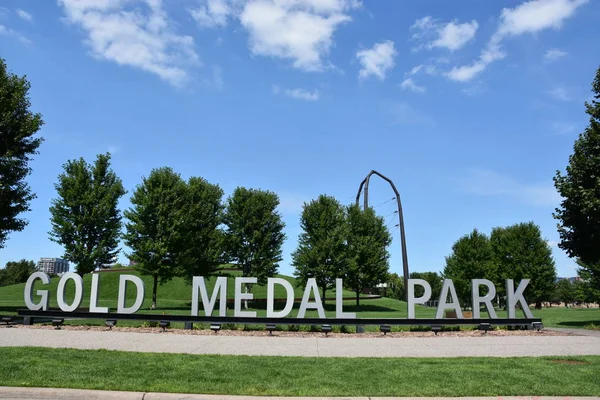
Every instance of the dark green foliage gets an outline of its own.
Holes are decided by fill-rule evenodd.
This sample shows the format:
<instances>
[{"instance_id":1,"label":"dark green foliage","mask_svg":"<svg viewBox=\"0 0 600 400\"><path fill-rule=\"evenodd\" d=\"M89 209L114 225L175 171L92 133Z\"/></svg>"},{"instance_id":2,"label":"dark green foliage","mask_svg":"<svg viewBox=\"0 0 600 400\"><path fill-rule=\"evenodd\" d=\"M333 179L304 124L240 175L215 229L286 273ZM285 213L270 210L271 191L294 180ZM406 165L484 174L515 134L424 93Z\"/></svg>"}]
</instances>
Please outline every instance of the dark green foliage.
<instances>
[{"instance_id":1,"label":"dark green foliage","mask_svg":"<svg viewBox=\"0 0 600 400\"><path fill-rule=\"evenodd\" d=\"M292 264L295 268L294 276L297 278L298 284L305 285L309 278L315 278L318 286L322 292L323 302L325 299L326 291L335 286L335 278L344 278L348 271L348 262L346 249L347 227L344 207L332 196L321 195L315 200L304 204L300 224L303 231L300 235L298 247L292 254Z\"/></svg>"},{"instance_id":2,"label":"dark green foliage","mask_svg":"<svg viewBox=\"0 0 600 400\"><path fill-rule=\"evenodd\" d=\"M493 250L488 237L476 229L473 232L460 238L452 247L452 252L450 256L446 257L446 264L442 274L444 279L452 279L458 296L462 304L471 304L471 279L488 279L493 282L497 282L497 274Z\"/></svg>"},{"instance_id":3,"label":"dark green foliage","mask_svg":"<svg viewBox=\"0 0 600 400\"><path fill-rule=\"evenodd\" d=\"M95 269L114 262L119 252L118 248L121 225L121 213L118 207L118 201L126 193L120 180L110 167L110 153L98 155L94 165L88 164L83 158L69 161L63 165L64 172L59 175L58 182L55 186L58 197L53 200L50 208L52 229L49 233L51 240L62 245L65 249L64 258L75 263L77 272L81 275L91 272Z\"/></svg>"},{"instance_id":4,"label":"dark green foliage","mask_svg":"<svg viewBox=\"0 0 600 400\"><path fill-rule=\"evenodd\" d=\"M600 304L600 276L592 274L590 267L584 264L579 260L576 260L580 267L577 272L583 284L584 298L584 302L588 304L593 303Z\"/></svg>"},{"instance_id":5,"label":"dark green foliage","mask_svg":"<svg viewBox=\"0 0 600 400\"><path fill-rule=\"evenodd\" d=\"M187 190L185 181L170 168L164 167L157 169L153 169L148 177L144 177L142 184L137 186L131 198L132 207L125 211L125 217L129 220L126 225L127 232L124 236L125 242L133 251L129 256L136 263L134 267L142 273L153 277L153 299L151 308L156 309L156 295L158 282L166 282L173 278L178 272L178 262L183 252L185 230L182 213L187 202Z\"/></svg>"},{"instance_id":6,"label":"dark green foliage","mask_svg":"<svg viewBox=\"0 0 600 400\"><path fill-rule=\"evenodd\" d=\"M393 239L382 218L377 216L372 208L362 209L356 205L352 205L347 208L347 246L348 270L344 284L356 292L356 303L359 307L359 297L363 290L374 286L385 281L388 275L390 254L387 249Z\"/></svg>"},{"instance_id":7,"label":"dark green foliage","mask_svg":"<svg viewBox=\"0 0 600 400\"><path fill-rule=\"evenodd\" d=\"M8 262L5 267L6 268L0 270L0 286L5 286L17 284L26 282L29 277L32 273L36 272L36 264L34 261L30 261L24 259L14 262Z\"/></svg>"},{"instance_id":8,"label":"dark green foliage","mask_svg":"<svg viewBox=\"0 0 600 400\"><path fill-rule=\"evenodd\" d=\"M542 237L539 227L532 222L516 224L505 228L498 227L493 229L490 240L498 270L496 276L502 279L514 279L516 284L523 278L531 279L525 293L527 300L536 303L536 308L541 308L541 303L550 299L556 277L556 269L551 249L547 243ZM505 286L500 283L500 287Z\"/></svg>"},{"instance_id":9,"label":"dark green foliage","mask_svg":"<svg viewBox=\"0 0 600 400\"><path fill-rule=\"evenodd\" d=\"M435 272L414 272L410 274L410 279L422 279L428 282L431 287L432 291L431 300L438 300L440 297L443 281L442 277ZM424 288L417 286L415 288L415 296L420 297L423 295Z\"/></svg>"},{"instance_id":10,"label":"dark green foliage","mask_svg":"<svg viewBox=\"0 0 600 400\"><path fill-rule=\"evenodd\" d=\"M567 252L570 257L575 257L590 266L592 274L600 277L600 101L600 68L598 68L592 87L594 98L590 103L586 103L586 112L591 116L589 125L576 141L564 176L557 170L554 180L555 186L563 199L559 208L555 211L554 216L558 221L558 230L561 240L559 247Z\"/></svg>"},{"instance_id":11,"label":"dark green foliage","mask_svg":"<svg viewBox=\"0 0 600 400\"><path fill-rule=\"evenodd\" d=\"M207 276L215 272L218 266L224 262L224 234L218 227L222 223L224 207L222 203L223 190L217 185L211 184L201 178L193 177L188 180L185 206L182 210L182 226L184 233L180 236L183 240L178 264L181 269L180 273L189 282L193 276Z\"/></svg>"},{"instance_id":12,"label":"dark green foliage","mask_svg":"<svg viewBox=\"0 0 600 400\"><path fill-rule=\"evenodd\" d=\"M25 76L20 77L8 71L4 60L0 58L0 249L3 248L10 232L23 230L27 223L25 219L19 218L19 215L30 210L29 204L35 197L25 179L31 172L29 164L43 140L39 137L33 137L39 130L43 124L41 114L30 112L30 102L28 94L30 85Z\"/></svg>"},{"instance_id":13,"label":"dark green foliage","mask_svg":"<svg viewBox=\"0 0 600 400\"><path fill-rule=\"evenodd\" d=\"M564 303L566 307L575 300L575 296L574 285L567 279L560 279L556 285L557 297L559 301Z\"/></svg>"},{"instance_id":14,"label":"dark green foliage","mask_svg":"<svg viewBox=\"0 0 600 400\"><path fill-rule=\"evenodd\" d=\"M404 283L402 277L395 273L388 273L384 281L383 282L387 284L387 287L375 288L373 291L374 294L377 294L394 299L399 300L404 298Z\"/></svg>"},{"instance_id":15,"label":"dark green foliage","mask_svg":"<svg viewBox=\"0 0 600 400\"><path fill-rule=\"evenodd\" d=\"M239 264L244 276L257 277L260 284L264 284L268 278L276 275L282 256L282 246L286 237L282 230L285 226L278 211L279 199L274 192L238 187L228 199L224 221L226 228L225 244L228 261Z\"/></svg>"}]
</instances>

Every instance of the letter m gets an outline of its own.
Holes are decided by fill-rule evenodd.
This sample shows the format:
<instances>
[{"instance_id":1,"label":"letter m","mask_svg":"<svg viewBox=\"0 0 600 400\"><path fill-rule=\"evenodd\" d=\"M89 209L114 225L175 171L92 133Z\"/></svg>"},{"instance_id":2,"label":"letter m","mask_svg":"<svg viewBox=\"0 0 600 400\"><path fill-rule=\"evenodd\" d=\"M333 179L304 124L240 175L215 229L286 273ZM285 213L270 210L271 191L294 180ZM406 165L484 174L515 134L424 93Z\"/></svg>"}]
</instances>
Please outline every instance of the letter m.
<instances>
[{"instance_id":1,"label":"letter m","mask_svg":"<svg viewBox=\"0 0 600 400\"><path fill-rule=\"evenodd\" d=\"M204 311L206 316L211 316L218 296L220 298L219 311L219 316L226 316L226 311L227 277L217 277L210 300L208 299L208 295L205 283L204 277L193 277L192 288L192 308L191 312L192 316L198 316L199 314L198 306L199 300L198 295L199 291L204 309Z\"/></svg>"}]
</instances>

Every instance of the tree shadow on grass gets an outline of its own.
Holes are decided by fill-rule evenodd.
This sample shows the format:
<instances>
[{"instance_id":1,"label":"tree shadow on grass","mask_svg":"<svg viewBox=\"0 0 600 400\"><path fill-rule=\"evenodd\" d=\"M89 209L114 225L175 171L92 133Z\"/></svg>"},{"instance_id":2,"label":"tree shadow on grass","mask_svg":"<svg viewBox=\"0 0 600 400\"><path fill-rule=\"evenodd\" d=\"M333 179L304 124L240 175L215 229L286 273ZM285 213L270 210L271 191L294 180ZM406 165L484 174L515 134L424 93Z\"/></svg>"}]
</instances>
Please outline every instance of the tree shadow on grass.
<instances>
[{"instance_id":1,"label":"tree shadow on grass","mask_svg":"<svg viewBox=\"0 0 600 400\"><path fill-rule=\"evenodd\" d=\"M562 321L557 323L557 325L561 327L576 328L584 328L585 326L592 325L600 326L600 320L588 320L586 321Z\"/></svg>"}]
</instances>

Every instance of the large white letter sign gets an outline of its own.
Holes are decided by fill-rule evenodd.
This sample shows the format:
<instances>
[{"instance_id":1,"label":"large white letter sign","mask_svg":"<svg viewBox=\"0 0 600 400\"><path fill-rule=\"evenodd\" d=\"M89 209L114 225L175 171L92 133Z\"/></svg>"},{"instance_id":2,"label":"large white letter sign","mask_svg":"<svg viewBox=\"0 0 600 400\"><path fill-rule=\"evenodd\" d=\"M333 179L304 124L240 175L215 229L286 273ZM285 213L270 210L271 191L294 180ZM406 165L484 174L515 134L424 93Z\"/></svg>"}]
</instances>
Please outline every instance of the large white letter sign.
<instances>
[{"instance_id":1,"label":"large white letter sign","mask_svg":"<svg viewBox=\"0 0 600 400\"><path fill-rule=\"evenodd\" d=\"M492 301L496 295L496 290L494 284L490 281L486 279L472 279L472 295L473 317L475 319L480 319L480 304L484 303L491 319L497 319L497 315L493 306ZM484 296L480 296L480 285L485 285L488 289L488 293Z\"/></svg>"},{"instance_id":2,"label":"large white letter sign","mask_svg":"<svg viewBox=\"0 0 600 400\"><path fill-rule=\"evenodd\" d=\"M458 319L462 319L463 316L459 301L456 294L455 288L451 279L445 279L443 282L443 286L441 292L437 310L436 313L436 319L440 319L444 317L444 313L445 309L450 308L454 310ZM450 293L451 301L447 303L448 293Z\"/></svg>"},{"instance_id":3,"label":"large white letter sign","mask_svg":"<svg viewBox=\"0 0 600 400\"><path fill-rule=\"evenodd\" d=\"M254 284L258 282L256 277L235 277L234 306L234 317L250 317L252 318L256 317L256 312L252 311L241 311L241 300L253 300L253 293L241 293L241 288L243 284Z\"/></svg>"},{"instance_id":4,"label":"large white letter sign","mask_svg":"<svg viewBox=\"0 0 600 400\"><path fill-rule=\"evenodd\" d=\"M117 313L122 314L132 314L138 311L141 307L144 300L145 292L144 284L141 278L137 276L133 275L120 275L119 284L119 288L117 306ZM136 299L133 306L129 307L125 307L126 298L127 282L132 282L136 287Z\"/></svg>"},{"instance_id":5,"label":"large white letter sign","mask_svg":"<svg viewBox=\"0 0 600 400\"><path fill-rule=\"evenodd\" d=\"M431 287L428 282L422 279L408 279L408 319L415 319L415 304L424 304L430 299L432 292ZM424 289L424 293L422 297L415 298L415 285L421 285Z\"/></svg>"},{"instance_id":6,"label":"large white letter sign","mask_svg":"<svg viewBox=\"0 0 600 400\"><path fill-rule=\"evenodd\" d=\"M267 283L267 318L284 318L292 311L294 302L294 290L290 282L282 278L268 278ZM284 309L281 311L274 311L274 307L275 289L274 290L275 283L281 285L285 288L286 292L286 303Z\"/></svg>"},{"instance_id":7,"label":"large white letter sign","mask_svg":"<svg viewBox=\"0 0 600 400\"><path fill-rule=\"evenodd\" d=\"M37 295L42 297L39 303L35 304L33 300L33 284L36 279L40 279L43 284L49 284L50 280L49 276L43 272L34 272L28 279L25 286L24 293L24 298L26 306L30 310L36 311L41 309L45 311L47 310L49 301L48 290L37 290Z\"/></svg>"},{"instance_id":8,"label":"large white letter sign","mask_svg":"<svg viewBox=\"0 0 600 400\"><path fill-rule=\"evenodd\" d=\"M325 314L323 306L321 300L318 287L315 278L308 278L306 286L298 313L297 318L304 318L307 309L316 309L318 312L319 318L325 318ZM314 303L308 303L312 291L314 293L315 301Z\"/></svg>"},{"instance_id":9,"label":"large white letter sign","mask_svg":"<svg viewBox=\"0 0 600 400\"><path fill-rule=\"evenodd\" d=\"M336 280L336 319L347 318L356 318L356 313L349 312L345 313L343 311L343 283L342 279L338 278Z\"/></svg>"},{"instance_id":10,"label":"large white letter sign","mask_svg":"<svg viewBox=\"0 0 600 400\"><path fill-rule=\"evenodd\" d=\"M515 310L517 303L521 304L523 312L527 318L534 318L523 295L525 289L530 281L530 279L522 279L517 288L515 292L514 288L514 284L512 279L507 279L506 282L507 302L508 310L508 318L511 319L516 318L515 314Z\"/></svg>"},{"instance_id":11,"label":"large white letter sign","mask_svg":"<svg viewBox=\"0 0 600 400\"><path fill-rule=\"evenodd\" d=\"M77 309L80 305L82 300L83 294L83 280L81 276L73 272L66 272L61 278L58 285L57 292L57 301L59 308L63 311L67 312L71 312ZM73 301L71 305L67 305L64 299L65 291L65 287L68 280L73 280L75 287L75 293Z\"/></svg>"},{"instance_id":12,"label":"large white letter sign","mask_svg":"<svg viewBox=\"0 0 600 400\"><path fill-rule=\"evenodd\" d=\"M192 305L191 316L199 316L198 302L199 304L198 292L200 291L201 298L204 310L205 316L211 316L218 296L220 300L219 307L219 316L223 317L226 316L227 277L217 277L210 300L208 298L204 277L193 276L192 285Z\"/></svg>"},{"instance_id":13,"label":"large white letter sign","mask_svg":"<svg viewBox=\"0 0 600 400\"><path fill-rule=\"evenodd\" d=\"M97 307L99 288L100 283L99 280L99 274L95 273L97 274L92 274L91 292L89 312L94 313L108 313L108 307Z\"/></svg>"}]
</instances>

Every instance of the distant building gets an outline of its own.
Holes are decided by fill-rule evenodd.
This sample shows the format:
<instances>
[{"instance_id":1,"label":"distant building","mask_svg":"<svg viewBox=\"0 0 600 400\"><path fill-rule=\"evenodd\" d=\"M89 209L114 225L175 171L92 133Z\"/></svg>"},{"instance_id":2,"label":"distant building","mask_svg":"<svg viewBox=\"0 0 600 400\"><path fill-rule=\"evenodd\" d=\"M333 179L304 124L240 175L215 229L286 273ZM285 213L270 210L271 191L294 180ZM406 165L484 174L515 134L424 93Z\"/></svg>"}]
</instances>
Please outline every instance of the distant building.
<instances>
[{"instance_id":1,"label":"distant building","mask_svg":"<svg viewBox=\"0 0 600 400\"><path fill-rule=\"evenodd\" d=\"M41 258L38 262L37 266L38 270L44 272L48 274L56 274L56 275L64 273L69 272L69 261L59 258Z\"/></svg>"}]
</instances>

